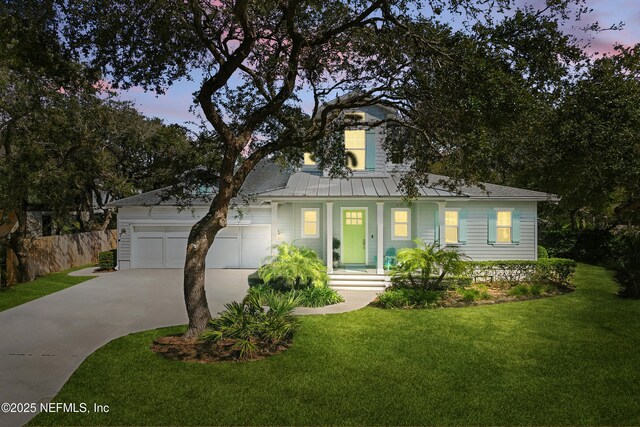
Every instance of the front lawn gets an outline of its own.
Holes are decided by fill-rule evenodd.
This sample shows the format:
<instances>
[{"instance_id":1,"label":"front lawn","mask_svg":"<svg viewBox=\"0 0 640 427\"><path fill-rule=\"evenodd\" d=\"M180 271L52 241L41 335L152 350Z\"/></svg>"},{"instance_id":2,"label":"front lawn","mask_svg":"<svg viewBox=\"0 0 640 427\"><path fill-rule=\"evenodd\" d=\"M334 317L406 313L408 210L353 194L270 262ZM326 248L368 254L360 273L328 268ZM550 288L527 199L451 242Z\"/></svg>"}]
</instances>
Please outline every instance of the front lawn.
<instances>
[{"instance_id":1,"label":"front lawn","mask_svg":"<svg viewBox=\"0 0 640 427\"><path fill-rule=\"evenodd\" d=\"M89 265L77 267L41 277L31 282L15 285L8 288L0 288L0 312L25 303L83 282L95 277L96 276L69 276L68 273L88 267Z\"/></svg>"},{"instance_id":2,"label":"front lawn","mask_svg":"<svg viewBox=\"0 0 640 427\"><path fill-rule=\"evenodd\" d=\"M576 292L557 297L488 306L427 310L384 310L369 307L352 313L304 317L291 349L264 360L243 363L199 364L168 361L148 349L154 338L185 329L180 327L136 333L113 341L86 359L54 400L60 402L83 402L110 405L109 413L75 414L71 413L41 414L31 422L38 425L136 425L317 425L321 424L384 425L640 425L640 301L619 300L609 271L580 264L575 277Z\"/></svg>"}]
</instances>

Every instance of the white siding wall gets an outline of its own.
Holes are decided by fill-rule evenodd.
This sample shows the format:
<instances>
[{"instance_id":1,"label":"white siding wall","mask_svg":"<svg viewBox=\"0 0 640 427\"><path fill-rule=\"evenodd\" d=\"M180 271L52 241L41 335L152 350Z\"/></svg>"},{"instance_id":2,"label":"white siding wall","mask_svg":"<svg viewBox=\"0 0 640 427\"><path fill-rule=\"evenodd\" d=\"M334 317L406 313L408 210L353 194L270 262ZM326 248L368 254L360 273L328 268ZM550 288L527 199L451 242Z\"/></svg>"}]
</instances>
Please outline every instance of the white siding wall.
<instances>
[{"instance_id":1,"label":"white siding wall","mask_svg":"<svg viewBox=\"0 0 640 427\"><path fill-rule=\"evenodd\" d=\"M324 203L316 202L318 203L279 203L278 209L277 233L279 242L294 242L298 245L307 247L317 252L321 259L326 259L325 240L325 208ZM319 209L319 238L302 238L302 208L315 208Z\"/></svg>"},{"instance_id":2,"label":"white siding wall","mask_svg":"<svg viewBox=\"0 0 640 427\"><path fill-rule=\"evenodd\" d=\"M164 206L157 206L153 207L123 207L118 209L118 257L121 268L127 269L130 265L131 231L131 223L141 223L159 225L169 222L174 222L186 225L192 225L208 211L208 207L200 207L179 211L176 207ZM253 224L271 224L271 216L270 207L244 207L237 210L230 210L228 217L229 225L240 220L245 221L249 221Z\"/></svg>"}]
</instances>

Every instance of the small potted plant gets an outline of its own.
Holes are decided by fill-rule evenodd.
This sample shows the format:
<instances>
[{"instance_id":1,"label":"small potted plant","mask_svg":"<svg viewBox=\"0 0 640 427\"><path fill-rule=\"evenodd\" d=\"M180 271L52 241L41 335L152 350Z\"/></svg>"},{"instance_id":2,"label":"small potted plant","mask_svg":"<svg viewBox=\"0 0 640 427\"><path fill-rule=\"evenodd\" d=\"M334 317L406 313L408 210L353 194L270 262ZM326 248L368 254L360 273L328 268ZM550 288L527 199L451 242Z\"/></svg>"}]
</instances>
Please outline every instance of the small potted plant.
<instances>
[{"instance_id":1,"label":"small potted plant","mask_svg":"<svg viewBox=\"0 0 640 427\"><path fill-rule=\"evenodd\" d=\"M340 266L340 255L339 250L341 243L339 239L335 238L333 238L333 264L334 268L336 268Z\"/></svg>"}]
</instances>

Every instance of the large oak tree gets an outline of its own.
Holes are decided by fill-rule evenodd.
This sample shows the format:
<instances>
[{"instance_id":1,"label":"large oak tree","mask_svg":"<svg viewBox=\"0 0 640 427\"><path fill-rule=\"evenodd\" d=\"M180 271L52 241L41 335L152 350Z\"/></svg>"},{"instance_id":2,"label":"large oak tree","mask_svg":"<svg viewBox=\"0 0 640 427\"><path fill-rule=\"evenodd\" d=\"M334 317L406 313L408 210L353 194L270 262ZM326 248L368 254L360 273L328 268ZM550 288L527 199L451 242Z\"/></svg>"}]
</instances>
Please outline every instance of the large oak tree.
<instances>
[{"instance_id":1,"label":"large oak tree","mask_svg":"<svg viewBox=\"0 0 640 427\"><path fill-rule=\"evenodd\" d=\"M512 0L438 0L416 1L403 0L343 1L305 0L194 0L180 1L158 0L61 0L60 5L66 26L65 40L85 58L108 74L116 86L124 88L136 86L163 92L177 79L202 77L195 85L195 100L212 132L218 161L209 176L218 189L206 214L193 226L188 239L184 276L184 296L189 319L188 337L196 336L205 328L211 316L206 299L204 283L206 255L218 232L226 226L230 202L239 193L246 178L259 161L269 157L278 157L293 163L301 161L303 152L314 152L320 166L334 173L344 173L344 150L338 134L348 124L341 116L342 110L378 103L398 108L399 114L384 120L414 130L416 149L394 150L395 154L404 158L420 151L438 156L448 141L435 138L433 133L422 131L418 112L422 105L406 83L443 77L452 83L450 74L437 72L442 64L455 59L456 40L441 14L445 11L468 24L462 32L478 31L469 24L474 22L495 30L491 17L493 12L512 13L503 8L514 5ZM501 48L493 39L477 37L474 41L487 50L493 45L501 52L525 47L516 45L540 27L523 22L503 29ZM569 4L583 1L553 1L539 15L562 16ZM515 57L519 62L505 65L521 73L538 73L537 68L516 69L527 56ZM522 16L536 20L536 11L529 10ZM544 46L552 57L556 46ZM304 111L303 101L311 105ZM444 111L426 110L438 114Z\"/></svg>"}]
</instances>

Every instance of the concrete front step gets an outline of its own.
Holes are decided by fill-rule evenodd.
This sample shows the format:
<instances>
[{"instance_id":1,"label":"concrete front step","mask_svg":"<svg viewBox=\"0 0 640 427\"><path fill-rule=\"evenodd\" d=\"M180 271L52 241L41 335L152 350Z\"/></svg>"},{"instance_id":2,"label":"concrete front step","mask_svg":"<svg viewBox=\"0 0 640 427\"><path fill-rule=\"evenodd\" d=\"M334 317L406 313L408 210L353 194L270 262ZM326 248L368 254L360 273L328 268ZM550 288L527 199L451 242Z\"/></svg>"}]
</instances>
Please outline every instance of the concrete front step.
<instances>
[{"instance_id":1,"label":"concrete front step","mask_svg":"<svg viewBox=\"0 0 640 427\"><path fill-rule=\"evenodd\" d=\"M389 284L389 277L385 275L348 274L330 274L329 286L337 290L376 290L383 291Z\"/></svg>"}]
</instances>

